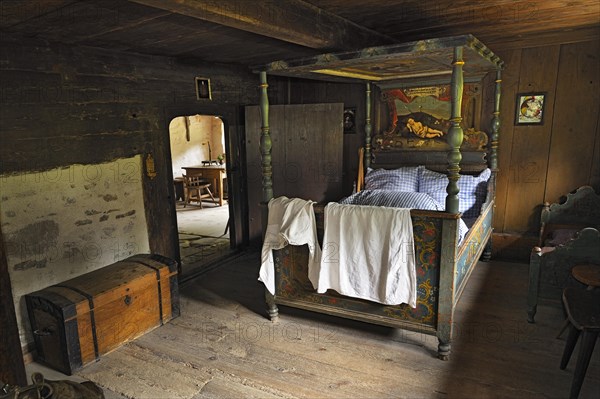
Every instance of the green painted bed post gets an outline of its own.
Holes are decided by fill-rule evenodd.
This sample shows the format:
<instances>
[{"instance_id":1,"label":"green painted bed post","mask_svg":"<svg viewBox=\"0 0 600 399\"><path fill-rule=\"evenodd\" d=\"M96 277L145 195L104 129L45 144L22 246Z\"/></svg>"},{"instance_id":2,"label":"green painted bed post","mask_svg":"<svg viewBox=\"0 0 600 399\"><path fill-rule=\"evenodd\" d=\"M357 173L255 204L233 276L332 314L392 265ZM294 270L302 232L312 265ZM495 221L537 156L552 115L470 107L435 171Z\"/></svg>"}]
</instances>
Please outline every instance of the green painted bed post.
<instances>
[{"instance_id":1,"label":"green painted bed post","mask_svg":"<svg viewBox=\"0 0 600 399\"><path fill-rule=\"evenodd\" d=\"M272 145L269 127L269 104L267 92L268 86L266 72L260 72L260 94L261 130L260 144L262 173L262 203L266 206L273 197L272 180L272 164L271 151ZM266 228L267 219L263 219L263 227ZM263 235L265 230L267 229L263 229Z\"/></svg>"},{"instance_id":2,"label":"green painted bed post","mask_svg":"<svg viewBox=\"0 0 600 399\"><path fill-rule=\"evenodd\" d=\"M269 127L269 109L267 76L265 71L259 72L260 84L260 99L261 129L260 146L261 156L262 178L262 200L261 204L262 210L262 229L263 239L265 239L265 235L268 222L268 203L273 198L272 179L272 162L271 151L272 145ZM268 307L267 312L272 322L278 321L278 309L276 305L274 296L265 288L265 297Z\"/></svg>"},{"instance_id":3,"label":"green painted bed post","mask_svg":"<svg viewBox=\"0 0 600 399\"><path fill-rule=\"evenodd\" d=\"M438 303L437 330L436 335L438 339L438 358L442 360L448 360L451 349L451 343L454 327L453 321L455 292L455 268L457 256L458 224L458 218L445 218L442 222L442 229L440 253L439 299Z\"/></svg>"},{"instance_id":4,"label":"green painted bed post","mask_svg":"<svg viewBox=\"0 0 600 399\"><path fill-rule=\"evenodd\" d=\"M364 165L365 169L370 167L371 157L371 136L372 132L371 111L371 83L367 81L366 85L366 89L365 120L365 144L364 161Z\"/></svg>"},{"instance_id":5,"label":"green painted bed post","mask_svg":"<svg viewBox=\"0 0 600 399\"><path fill-rule=\"evenodd\" d=\"M500 119L500 109L501 87L501 70L499 67L496 72L494 100L494 107L493 116L491 122L491 132L490 155L490 168L493 174L493 178L489 182L493 185L492 190L495 195L498 169L498 150L499 136L501 124ZM482 255L481 260L486 262L491 260L493 249L492 234L485 245L485 248Z\"/></svg>"},{"instance_id":6,"label":"green painted bed post","mask_svg":"<svg viewBox=\"0 0 600 399\"><path fill-rule=\"evenodd\" d=\"M451 343L453 331L454 297L455 272L458 228L458 220L443 220L440 265L439 302L437 331L438 345L438 357L443 360L448 360L451 348ZM459 212L458 184L461 158L460 147L463 140L463 130L460 124L462 120L461 109L464 82L462 69L464 64L462 57L462 47L455 47L451 82L451 126L447 135L447 141L451 148L448 154L448 177L449 181L446 190L448 194L446 200L445 208L446 212L455 214Z\"/></svg>"},{"instance_id":7,"label":"green painted bed post","mask_svg":"<svg viewBox=\"0 0 600 399\"><path fill-rule=\"evenodd\" d=\"M490 166L493 171L496 172L498 171L498 147L500 127L500 108L501 86L502 79L501 78L501 71L499 68L496 73L494 100L494 109L492 121L491 126L491 141Z\"/></svg>"},{"instance_id":8,"label":"green painted bed post","mask_svg":"<svg viewBox=\"0 0 600 399\"><path fill-rule=\"evenodd\" d=\"M459 200L458 195L459 191L458 184L460 168L460 162L462 158L460 151L460 147L463 140L463 130L460 124L462 120L461 111L463 88L463 72L462 68L464 63L462 59L462 47L455 47L451 82L451 126L447 135L447 141L451 148L448 155L448 174L449 182L446 190L448 194L446 198L445 208L446 212L453 213L458 213L459 205Z\"/></svg>"}]
</instances>

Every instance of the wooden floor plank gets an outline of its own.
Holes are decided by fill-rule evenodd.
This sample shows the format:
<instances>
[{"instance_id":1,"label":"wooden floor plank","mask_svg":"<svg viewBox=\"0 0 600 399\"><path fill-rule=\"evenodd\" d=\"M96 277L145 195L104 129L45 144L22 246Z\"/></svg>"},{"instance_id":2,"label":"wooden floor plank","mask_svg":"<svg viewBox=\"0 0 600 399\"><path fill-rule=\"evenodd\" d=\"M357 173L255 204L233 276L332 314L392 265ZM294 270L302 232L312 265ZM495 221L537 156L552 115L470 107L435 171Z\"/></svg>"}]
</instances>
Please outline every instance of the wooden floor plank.
<instances>
[{"instance_id":1,"label":"wooden floor plank","mask_svg":"<svg viewBox=\"0 0 600 399\"><path fill-rule=\"evenodd\" d=\"M285 307L280 308L280 322L274 325L266 318L263 287L257 280L259 257L255 254L249 254L181 287L181 313L180 317L108 355L79 373L105 387L133 398L178 397L189 399L242 397L247 398L388 398L393 397L446 398L450 397L531 398L566 397L570 389L575 357L566 371L558 368L565 340L555 338L564 319L560 308L540 306L536 324L527 324L525 303L527 284L527 265L500 262L480 263L472 276L455 313L456 335L450 360L446 362L436 359L437 339L428 335L362 323ZM580 398L600 397L600 349L593 356Z\"/></svg>"}]
</instances>

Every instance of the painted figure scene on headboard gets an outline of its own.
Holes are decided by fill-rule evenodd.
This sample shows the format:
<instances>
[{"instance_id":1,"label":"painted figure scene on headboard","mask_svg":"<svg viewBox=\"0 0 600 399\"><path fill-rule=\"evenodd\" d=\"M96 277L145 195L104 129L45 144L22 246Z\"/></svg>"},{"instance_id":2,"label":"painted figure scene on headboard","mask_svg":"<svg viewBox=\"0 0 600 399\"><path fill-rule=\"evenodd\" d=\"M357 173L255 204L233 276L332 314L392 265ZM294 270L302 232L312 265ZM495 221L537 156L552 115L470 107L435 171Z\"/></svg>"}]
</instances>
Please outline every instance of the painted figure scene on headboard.
<instances>
[{"instance_id":1,"label":"painted figure scene on headboard","mask_svg":"<svg viewBox=\"0 0 600 399\"><path fill-rule=\"evenodd\" d=\"M443 151L449 148L446 140L446 136L450 127L451 101L450 86L446 85L421 87L392 89L382 92L382 101L387 104L389 112L389 126L387 131L373 137L373 147L380 150L393 149L399 149L432 150ZM475 129L474 125L479 87L474 84L466 84L463 93L462 111L463 119L461 123L464 131L464 141L460 149L470 151L484 151L488 141L487 133Z\"/></svg>"}]
</instances>

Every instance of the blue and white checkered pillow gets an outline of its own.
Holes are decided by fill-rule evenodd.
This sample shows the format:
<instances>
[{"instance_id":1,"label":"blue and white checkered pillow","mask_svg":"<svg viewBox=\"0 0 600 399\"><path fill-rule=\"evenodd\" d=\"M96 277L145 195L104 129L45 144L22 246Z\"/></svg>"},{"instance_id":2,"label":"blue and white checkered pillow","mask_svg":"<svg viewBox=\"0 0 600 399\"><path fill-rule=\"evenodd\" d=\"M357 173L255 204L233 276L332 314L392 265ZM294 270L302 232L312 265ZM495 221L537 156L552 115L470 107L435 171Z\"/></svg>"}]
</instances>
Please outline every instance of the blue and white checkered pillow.
<instances>
[{"instance_id":1,"label":"blue and white checkered pillow","mask_svg":"<svg viewBox=\"0 0 600 399\"><path fill-rule=\"evenodd\" d=\"M382 190L363 190L339 201L340 204L359 205L364 205L390 207L416 209L438 211L444 211L446 206L425 193L413 192L406 192ZM459 242L461 242L469 229L462 219L459 222Z\"/></svg>"},{"instance_id":2,"label":"blue and white checkered pillow","mask_svg":"<svg viewBox=\"0 0 600 399\"><path fill-rule=\"evenodd\" d=\"M488 167L477 176L467 175L462 175L458 181L460 202L467 202L467 197L469 202L470 203L464 205L463 218L475 218L479 216L482 206L485 201L487 192L487 183L491 176L491 171Z\"/></svg>"},{"instance_id":3,"label":"blue and white checkered pillow","mask_svg":"<svg viewBox=\"0 0 600 399\"><path fill-rule=\"evenodd\" d=\"M419 192L428 194L437 201L445 205L445 199L447 195L446 188L448 183L448 179L445 174L439 173L425 168L421 170L419 182Z\"/></svg>"},{"instance_id":4,"label":"blue and white checkered pillow","mask_svg":"<svg viewBox=\"0 0 600 399\"><path fill-rule=\"evenodd\" d=\"M414 192L419 192L419 176L422 166L417 167L402 167L394 170L378 169L368 169L365 178L364 190L376 190L376 189L393 191Z\"/></svg>"},{"instance_id":5,"label":"blue and white checkered pillow","mask_svg":"<svg viewBox=\"0 0 600 399\"><path fill-rule=\"evenodd\" d=\"M340 204L364 205L404 208L443 211L444 205L435 200L425 193L413 192L407 192L384 190L363 190L339 201Z\"/></svg>"},{"instance_id":6,"label":"blue and white checkered pillow","mask_svg":"<svg viewBox=\"0 0 600 399\"><path fill-rule=\"evenodd\" d=\"M487 183L491 175L491 170L488 167L476 176L462 174L458 182L459 192L459 212L463 213L463 218L476 218L479 214L486 197L487 191ZM426 169L422 169L420 174L419 187L419 192L426 193L439 202L444 203L447 195L446 190L448 179L446 175Z\"/></svg>"}]
</instances>

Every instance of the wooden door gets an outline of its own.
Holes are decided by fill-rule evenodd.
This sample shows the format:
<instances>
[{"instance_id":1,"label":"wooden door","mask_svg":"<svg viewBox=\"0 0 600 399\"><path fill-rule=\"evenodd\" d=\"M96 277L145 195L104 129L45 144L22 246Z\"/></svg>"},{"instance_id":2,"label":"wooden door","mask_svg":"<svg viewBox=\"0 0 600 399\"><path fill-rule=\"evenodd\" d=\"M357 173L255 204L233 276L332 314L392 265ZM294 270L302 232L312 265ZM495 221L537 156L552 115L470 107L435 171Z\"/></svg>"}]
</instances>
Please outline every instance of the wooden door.
<instances>
[{"instance_id":1,"label":"wooden door","mask_svg":"<svg viewBox=\"0 0 600 399\"><path fill-rule=\"evenodd\" d=\"M269 123L272 142L273 188L274 197L282 196L302 198L324 203L340 199L342 194L343 144L343 103L329 103L327 104L280 105L271 106L269 110ZM260 148L261 125L260 110L258 106L248 106L245 113L246 123L246 150L248 185L249 224L250 241L254 243L261 242L261 218L262 178Z\"/></svg>"}]
</instances>

